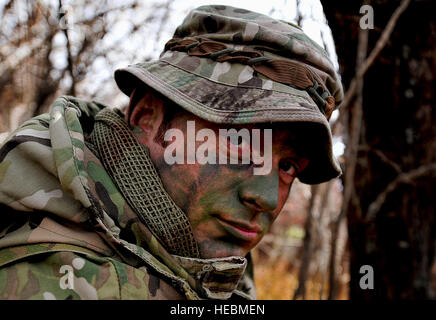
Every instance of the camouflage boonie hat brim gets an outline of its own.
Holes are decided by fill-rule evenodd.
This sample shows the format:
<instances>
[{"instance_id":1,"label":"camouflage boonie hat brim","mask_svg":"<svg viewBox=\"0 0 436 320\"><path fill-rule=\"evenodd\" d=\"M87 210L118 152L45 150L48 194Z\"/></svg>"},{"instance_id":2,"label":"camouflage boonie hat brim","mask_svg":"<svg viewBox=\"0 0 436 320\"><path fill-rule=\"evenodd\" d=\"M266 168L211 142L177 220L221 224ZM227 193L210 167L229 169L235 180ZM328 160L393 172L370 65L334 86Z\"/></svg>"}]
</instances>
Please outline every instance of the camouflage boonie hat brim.
<instances>
[{"instance_id":1,"label":"camouflage boonie hat brim","mask_svg":"<svg viewBox=\"0 0 436 320\"><path fill-rule=\"evenodd\" d=\"M145 84L162 94L177 104L201 118L216 123L235 124L275 122L310 122L323 128L321 136L314 136L308 131L308 143L313 144L314 152L309 166L298 176L303 183L314 184L324 182L340 175L341 170L332 152L332 137L328 119L343 97L342 87L334 68L323 49L311 40L296 26L251 11L225 6L203 6L192 11L177 29L158 61L137 64L115 71L115 79L120 89L129 97L135 88Z\"/></svg>"}]
</instances>

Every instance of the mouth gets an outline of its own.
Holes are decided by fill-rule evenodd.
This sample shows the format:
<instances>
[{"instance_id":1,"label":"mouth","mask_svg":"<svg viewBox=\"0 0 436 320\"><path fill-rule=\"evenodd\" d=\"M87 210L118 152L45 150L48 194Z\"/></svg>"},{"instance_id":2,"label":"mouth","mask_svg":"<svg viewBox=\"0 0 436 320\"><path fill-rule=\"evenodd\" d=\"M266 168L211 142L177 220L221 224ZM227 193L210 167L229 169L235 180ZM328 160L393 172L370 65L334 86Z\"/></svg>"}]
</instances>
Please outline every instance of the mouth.
<instances>
[{"instance_id":1,"label":"mouth","mask_svg":"<svg viewBox=\"0 0 436 320\"><path fill-rule=\"evenodd\" d=\"M224 218L221 216L216 216L217 220L229 234L244 241L251 242L257 239L261 231L260 225L255 224L251 224L244 222L235 221Z\"/></svg>"}]
</instances>

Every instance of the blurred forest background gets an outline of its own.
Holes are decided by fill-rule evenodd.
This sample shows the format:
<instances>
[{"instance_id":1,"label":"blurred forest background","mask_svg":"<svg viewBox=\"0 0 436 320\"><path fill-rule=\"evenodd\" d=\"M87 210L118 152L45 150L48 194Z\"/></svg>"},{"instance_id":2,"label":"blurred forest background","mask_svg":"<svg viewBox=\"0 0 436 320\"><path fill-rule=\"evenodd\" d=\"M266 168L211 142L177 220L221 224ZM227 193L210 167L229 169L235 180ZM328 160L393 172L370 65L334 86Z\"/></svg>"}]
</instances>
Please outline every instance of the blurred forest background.
<instances>
[{"instance_id":1,"label":"blurred forest background","mask_svg":"<svg viewBox=\"0 0 436 320\"><path fill-rule=\"evenodd\" d=\"M288 202L273 229L254 250L255 276L259 299L434 299L436 290L435 237L436 149L435 79L436 75L436 2L431 0L383 0L361 1L313 0L231 1L171 0L123 1L0 0L0 141L24 121L49 109L50 105L57 96L66 94L99 101L115 107L124 107L128 101L116 87L112 74L115 69L133 63L157 58L164 44L189 10L204 4L227 4L260 12L298 24L316 41L326 49L341 74L346 94L345 100L331 119L336 153L345 172L341 178L316 186L295 183ZM374 269L374 290L363 290L359 285L362 275L359 270L365 264ZM361 11L362 5L370 5L373 12ZM363 18L369 29L359 27Z\"/></svg>"}]
</instances>

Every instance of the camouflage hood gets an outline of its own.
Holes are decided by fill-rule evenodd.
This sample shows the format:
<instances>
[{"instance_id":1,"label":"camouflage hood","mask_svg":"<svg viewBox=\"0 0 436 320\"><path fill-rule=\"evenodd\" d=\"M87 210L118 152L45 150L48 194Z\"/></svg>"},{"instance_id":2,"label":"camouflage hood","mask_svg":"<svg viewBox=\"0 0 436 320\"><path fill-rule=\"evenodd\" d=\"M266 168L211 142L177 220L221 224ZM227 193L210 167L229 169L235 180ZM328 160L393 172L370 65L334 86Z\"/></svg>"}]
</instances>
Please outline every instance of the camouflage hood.
<instances>
[{"instance_id":1,"label":"camouflage hood","mask_svg":"<svg viewBox=\"0 0 436 320\"><path fill-rule=\"evenodd\" d=\"M86 103L72 97L61 97L53 105L50 114L44 114L26 122L9 137L0 148L0 206L2 213L0 224L0 267L38 253L62 251L76 251L121 262L138 270L145 267L162 277L187 299L209 298L226 299L233 294L246 298L254 297L252 278L246 272L246 258L234 257L219 259L203 259L184 257L170 254L130 205L98 157L91 151L95 147L88 142L95 125L95 117L106 110L105 106L98 103Z\"/></svg>"},{"instance_id":2,"label":"camouflage hood","mask_svg":"<svg viewBox=\"0 0 436 320\"><path fill-rule=\"evenodd\" d=\"M311 40L298 26L247 10L225 6L212 5L200 7L190 12L183 22L176 30L172 39L168 41L158 61L137 64L115 71L115 80L122 91L130 96L134 89L145 84L199 117L215 123L234 124L273 122L308 122L307 144L311 146L312 155L310 165L298 176L302 182L311 184L320 183L338 176L342 172L332 152L332 136L328 121L333 111L343 98L342 85L336 72L324 49ZM312 126L316 126L318 130L311 130Z\"/></svg>"}]
</instances>

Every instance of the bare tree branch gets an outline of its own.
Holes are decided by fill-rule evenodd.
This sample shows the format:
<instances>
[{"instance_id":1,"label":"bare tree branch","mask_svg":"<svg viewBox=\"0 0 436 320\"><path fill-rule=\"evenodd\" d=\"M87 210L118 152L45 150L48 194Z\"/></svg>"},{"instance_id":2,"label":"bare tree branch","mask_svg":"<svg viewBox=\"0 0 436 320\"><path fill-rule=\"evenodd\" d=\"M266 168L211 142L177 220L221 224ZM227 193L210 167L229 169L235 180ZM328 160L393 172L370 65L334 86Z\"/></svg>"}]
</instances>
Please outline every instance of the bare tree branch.
<instances>
[{"instance_id":1,"label":"bare tree branch","mask_svg":"<svg viewBox=\"0 0 436 320\"><path fill-rule=\"evenodd\" d=\"M419 167L408 172L401 173L391 182L387 186L377 197L376 200L371 203L368 209L368 213L366 218L366 222L370 222L374 219L386 200L387 197L401 185L413 183L413 181L424 176L432 173L436 173L436 163L431 163Z\"/></svg>"},{"instance_id":2,"label":"bare tree branch","mask_svg":"<svg viewBox=\"0 0 436 320\"><path fill-rule=\"evenodd\" d=\"M108 9L97 12L95 15L90 18L75 21L76 24L81 24L88 25L92 24L98 19L113 11L121 11L129 9L133 9L137 7L137 3L133 3L131 4L117 7L113 7Z\"/></svg>"},{"instance_id":3,"label":"bare tree branch","mask_svg":"<svg viewBox=\"0 0 436 320\"><path fill-rule=\"evenodd\" d=\"M68 27L64 25L63 31L67 41L67 68L72 80L71 86L67 94L75 96L75 92L76 80L74 72L74 63L72 55L71 47L71 43L68 32ZM59 8L62 8L62 0L59 0Z\"/></svg>"},{"instance_id":4,"label":"bare tree branch","mask_svg":"<svg viewBox=\"0 0 436 320\"><path fill-rule=\"evenodd\" d=\"M311 196L308 207L307 212L307 216L305 224L305 237L303 243L303 254L302 261L300 267L298 281L298 286L295 291L293 299L295 300L301 297L304 300L306 297L306 282L309 271L309 268L313 249L312 240L312 228L314 216L314 212L315 200L318 193L319 188L318 184L311 187Z\"/></svg>"},{"instance_id":5,"label":"bare tree branch","mask_svg":"<svg viewBox=\"0 0 436 320\"><path fill-rule=\"evenodd\" d=\"M302 22L303 18L301 10L301 6L300 1L302 0L296 0L296 6L297 14L296 21L298 26L300 27L302 26Z\"/></svg>"},{"instance_id":6,"label":"bare tree branch","mask_svg":"<svg viewBox=\"0 0 436 320\"><path fill-rule=\"evenodd\" d=\"M8 70L13 69L20 64L26 59L31 56L44 45L45 39L47 37L39 37L34 39L27 45L21 47L17 49L6 58L0 65L0 76Z\"/></svg>"},{"instance_id":7,"label":"bare tree branch","mask_svg":"<svg viewBox=\"0 0 436 320\"><path fill-rule=\"evenodd\" d=\"M354 107L351 111L351 124L349 142L345 155L346 163L344 187L344 195L343 204L339 215L333 225L332 230L332 236L329 281L329 292L328 299L334 299L336 295L336 270L335 265L337 245L336 240L341 220L347 214L350 201L353 199L353 184L357 158L357 154L361 129L362 116L363 82L363 78L366 72L373 63L381 51L385 46L395 26L398 19L410 3L410 0L403 0L392 15L376 44L367 58L365 59L367 51L368 39L368 31L360 29L357 52L356 67L356 73L350 84L343 101L339 107L343 109L339 116L342 118L346 113L344 109L350 104L356 94L358 98L355 100ZM338 119L338 122L342 119Z\"/></svg>"},{"instance_id":8,"label":"bare tree branch","mask_svg":"<svg viewBox=\"0 0 436 320\"><path fill-rule=\"evenodd\" d=\"M396 162L388 158L388 156L380 150L378 149L373 148L367 145L363 146L361 146L359 147L359 151L363 151L372 153L376 155L377 155L380 160L388 165L398 173L400 173L403 171L400 165Z\"/></svg>"},{"instance_id":9,"label":"bare tree branch","mask_svg":"<svg viewBox=\"0 0 436 320\"><path fill-rule=\"evenodd\" d=\"M323 217L326 213L328 215L325 217L330 217L329 211L329 204L330 194L334 180L330 180L325 186L322 196L320 204L319 215L316 226L317 226L317 233L320 237L320 240L323 246L325 241L324 237L326 237L326 233L323 227L322 222ZM319 265L322 269L321 270L321 275L319 293L319 299L323 299L325 286L325 279L327 272L328 267L328 263L323 261L319 261Z\"/></svg>"},{"instance_id":10,"label":"bare tree branch","mask_svg":"<svg viewBox=\"0 0 436 320\"><path fill-rule=\"evenodd\" d=\"M344 194L342 207L338 217L334 222L332 227L331 250L329 280L329 292L328 299L330 300L335 298L336 294L336 264L337 238L340 224L343 218L348 212L349 203L352 197L356 164L362 119L363 85L363 77L357 77L356 85L357 91L357 99L355 100L354 107L351 111L351 125L349 139L349 144L346 150L345 158L346 160L345 179L344 184ZM359 32L356 62L356 66L357 74L366 58L368 45L368 30L360 29Z\"/></svg>"},{"instance_id":11,"label":"bare tree branch","mask_svg":"<svg viewBox=\"0 0 436 320\"><path fill-rule=\"evenodd\" d=\"M366 60L358 70L355 76L352 80L343 100L339 108L344 108L348 106L356 93L358 79L363 77L366 72L373 63L381 51L385 46L395 26L397 21L400 16L405 10L409 4L411 0L403 0L397 9L395 10L387 24L386 27L378 40L374 48Z\"/></svg>"}]
</instances>

